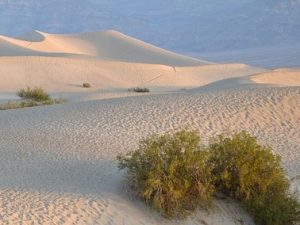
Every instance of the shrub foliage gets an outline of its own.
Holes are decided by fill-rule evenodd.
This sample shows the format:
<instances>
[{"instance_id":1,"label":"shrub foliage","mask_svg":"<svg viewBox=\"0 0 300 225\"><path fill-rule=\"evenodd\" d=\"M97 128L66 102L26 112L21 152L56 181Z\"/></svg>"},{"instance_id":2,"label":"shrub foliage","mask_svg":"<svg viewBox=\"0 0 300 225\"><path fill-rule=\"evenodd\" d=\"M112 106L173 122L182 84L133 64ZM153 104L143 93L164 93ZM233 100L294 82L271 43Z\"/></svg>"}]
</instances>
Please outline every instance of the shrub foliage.
<instances>
[{"instance_id":1,"label":"shrub foliage","mask_svg":"<svg viewBox=\"0 0 300 225\"><path fill-rule=\"evenodd\" d=\"M210 145L211 161L214 165L213 174L215 178L215 185L217 190L241 202L245 207L253 216L256 223L260 225L291 225L296 224L299 219L299 214L300 206L295 197L289 195L289 189L290 185L281 166L281 161L279 156L273 154L270 147L262 146L257 142L256 138L244 132L241 132L228 137L221 135L211 141Z\"/></svg>"},{"instance_id":2,"label":"shrub foliage","mask_svg":"<svg viewBox=\"0 0 300 225\"><path fill-rule=\"evenodd\" d=\"M131 92L143 93L147 93L151 91L147 88L145 87L136 87L134 88L129 88L128 91Z\"/></svg>"},{"instance_id":3,"label":"shrub foliage","mask_svg":"<svg viewBox=\"0 0 300 225\"><path fill-rule=\"evenodd\" d=\"M141 141L137 150L118 157L119 169L127 169L128 181L132 188L140 197L165 216L170 217L183 217L199 206L210 206L212 197L215 191L220 192L240 202L253 217L257 225L296 225L300 220L300 205L296 198L289 193L290 184L281 166L281 160L279 156L273 154L270 147L260 145L256 138L245 132L241 132L229 136L221 135L212 139L206 148L201 145L199 136L195 132L181 131L173 135L167 134L160 136L154 136Z\"/></svg>"},{"instance_id":4,"label":"shrub foliage","mask_svg":"<svg viewBox=\"0 0 300 225\"><path fill-rule=\"evenodd\" d=\"M91 84L89 83L83 83L82 86L84 88L91 88Z\"/></svg>"},{"instance_id":5,"label":"shrub foliage","mask_svg":"<svg viewBox=\"0 0 300 225\"><path fill-rule=\"evenodd\" d=\"M128 168L128 180L136 193L140 197L160 212L167 217L183 217L200 205L207 206L210 204L214 191L213 182L211 175L212 168L207 164L209 157L208 152L202 149L199 144L200 139L196 132L181 131L173 135L167 134L160 136L153 136L141 141L139 147L136 151L130 153L125 156L118 156L120 169Z\"/></svg>"},{"instance_id":6,"label":"shrub foliage","mask_svg":"<svg viewBox=\"0 0 300 225\"><path fill-rule=\"evenodd\" d=\"M12 101L5 103L0 104L0 110L5 110L22 108L40 106L45 105L60 104L65 102L65 100L61 98L55 99L51 99L50 95L46 93L43 89L38 87L32 88L27 87L26 89L20 89L17 93L18 96L22 98L22 100L14 101Z\"/></svg>"},{"instance_id":7,"label":"shrub foliage","mask_svg":"<svg viewBox=\"0 0 300 225\"><path fill-rule=\"evenodd\" d=\"M229 196L238 200L249 199L258 194L265 194L271 186L275 184L278 185L278 189L286 190L288 187L288 183L280 163L280 157L272 153L269 147L262 146L257 143L256 138L251 136L245 132L235 134L231 137L226 137L222 135L212 140L209 147L211 152L211 160L214 165L213 173L216 178L216 187Z\"/></svg>"},{"instance_id":8,"label":"shrub foliage","mask_svg":"<svg viewBox=\"0 0 300 225\"><path fill-rule=\"evenodd\" d=\"M26 88L20 89L17 94L20 97L24 99L28 99L36 101L36 102L49 101L51 100L50 96L40 87L36 87L32 88L28 87Z\"/></svg>"}]
</instances>

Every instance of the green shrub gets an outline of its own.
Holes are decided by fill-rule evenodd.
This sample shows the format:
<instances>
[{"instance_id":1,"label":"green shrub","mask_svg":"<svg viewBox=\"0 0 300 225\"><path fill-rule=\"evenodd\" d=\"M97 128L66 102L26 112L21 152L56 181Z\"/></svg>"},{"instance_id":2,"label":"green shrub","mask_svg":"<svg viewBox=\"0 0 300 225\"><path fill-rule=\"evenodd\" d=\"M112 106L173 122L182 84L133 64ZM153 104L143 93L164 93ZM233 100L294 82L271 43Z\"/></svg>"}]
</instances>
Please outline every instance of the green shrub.
<instances>
[{"instance_id":1,"label":"green shrub","mask_svg":"<svg viewBox=\"0 0 300 225\"><path fill-rule=\"evenodd\" d=\"M50 101L51 99L49 95L40 87L36 87L32 88L28 87L25 89L20 89L17 94L17 95L23 99L28 99L33 100L39 102L46 101Z\"/></svg>"},{"instance_id":2,"label":"green shrub","mask_svg":"<svg viewBox=\"0 0 300 225\"><path fill-rule=\"evenodd\" d=\"M221 135L211 141L210 145L211 161L214 167L213 172L215 179L215 185L217 190L224 193L229 196L240 201L253 216L255 221L260 225L292 225L299 221L299 204L295 198L289 195L289 183L281 166L280 157L273 154L269 147L259 145L255 137L250 135L245 132L241 132L228 137Z\"/></svg>"},{"instance_id":3,"label":"green shrub","mask_svg":"<svg viewBox=\"0 0 300 225\"><path fill-rule=\"evenodd\" d=\"M89 83L83 83L82 86L84 88L91 88L91 84Z\"/></svg>"},{"instance_id":4,"label":"green shrub","mask_svg":"<svg viewBox=\"0 0 300 225\"><path fill-rule=\"evenodd\" d=\"M213 180L211 175L212 167L208 164L209 156L208 152L200 146L200 139L196 132L182 131L173 135L167 134L160 136L153 136L141 141L137 150L129 153L124 156L122 155L118 156L119 166L120 169L127 169L128 180L127 180L134 192L151 206L167 217L183 217L199 206L206 207L210 205L214 191Z\"/></svg>"},{"instance_id":5,"label":"green shrub","mask_svg":"<svg viewBox=\"0 0 300 225\"><path fill-rule=\"evenodd\" d=\"M32 88L27 87L26 89L20 89L17 93L18 96L22 98L22 100L12 101L8 101L10 102L0 104L0 110L5 110L22 108L39 106L46 105L60 104L65 102L67 101L61 98L55 99L51 99L49 95L41 88L38 87Z\"/></svg>"},{"instance_id":6,"label":"green shrub","mask_svg":"<svg viewBox=\"0 0 300 225\"><path fill-rule=\"evenodd\" d=\"M257 195L257 196L248 200L243 203L246 208L249 212L254 217L255 221L258 225L294 225L299 224L300 218L300 205L296 198L292 196L287 193L281 193L269 191L266 195L262 196Z\"/></svg>"},{"instance_id":7,"label":"green shrub","mask_svg":"<svg viewBox=\"0 0 300 225\"><path fill-rule=\"evenodd\" d=\"M290 184L285 175L281 165L281 160L279 156L273 154L270 147L260 145L256 138L243 131L229 136L221 135L212 139L206 149L200 145L200 139L196 132L180 131L173 135L167 134L160 136L153 136L141 141L137 150L117 157L120 169L127 169L127 181L133 191L155 209L167 217L177 217L182 218L199 206L207 207L211 205L212 196L216 190L239 201L252 216L258 225L297 225L300 220L300 204L296 198L289 193Z\"/></svg>"},{"instance_id":8,"label":"green shrub","mask_svg":"<svg viewBox=\"0 0 300 225\"><path fill-rule=\"evenodd\" d=\"M151 91L147 88L143 87L134 87L136 88L131 88L127 90L130 92L145 93L149 92Z\"/></svg>"}]
</instances>

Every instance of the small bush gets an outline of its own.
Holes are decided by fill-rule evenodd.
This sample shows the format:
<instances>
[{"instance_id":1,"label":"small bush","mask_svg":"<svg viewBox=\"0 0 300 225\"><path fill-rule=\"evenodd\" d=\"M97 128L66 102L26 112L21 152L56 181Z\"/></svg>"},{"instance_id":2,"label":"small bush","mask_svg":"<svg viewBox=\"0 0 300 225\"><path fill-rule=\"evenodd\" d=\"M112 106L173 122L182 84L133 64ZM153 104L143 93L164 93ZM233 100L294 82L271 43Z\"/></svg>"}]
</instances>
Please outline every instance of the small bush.
<instances>
[{"instance_id":1,"label":"small bush","mask_svg":"<svg viewBox=\"0 0 300 225\"><path fill-rule=\"evenodd\" d=\"M140 197L166 217L178 217L182 218L199 206L209 207L214 191L220 192L239 201L252 216L258 225L297 225L300 220L300 204L296 198L289 193L290 185L281 166L281 160L279 156L273 154L269 147L258 144L257 139L245 132L236 133L230 136L221 135L211 140L207 149L200 145L200 137L194 132L183 131L170 135L154 136L141 141L138 149L125 155L118 156L119 169L127 169L127 180L132 190Z\"/></svg>"},{"instance_id":2,"label":"small bush","mask_svg":"<svg viewBox=\"0 0 300 225\"><path fill-rule=\"evenodd\" d=\"M91 84L89 83L83 83L82 86L84 88L91 88Z\"/></svg>"},{"instance_id":3,"label":"small bush","mask_svg":"<svg viewBox=\"0 0 300 225\"><path fill-rule=\"evenodd\" d=\"M118 156L119 166L120 169L127 169L128 181L134 192L151 206L167 217L183 217L199 206L209 206L214 192L213 181L211 174L212 168L208 163L209 155L200 145L200 137L194 132L182 131L172 135L168 134L161 136L154 136L141 141L138 149L124 156Z\"/></svg>"},{"instance_id":4,"label":"small bush","mask_svg":"<svg viewBox=\"0 0 300 225\"><path fill-rule=\"evenodd\" d=\"M49 95L41 88L38 87L32 88L27 87L26 89L22 89L17 92L17 95L23 99L19 101L12 101L5 103L0 104L0 110L5 110L22 108L39 106L46 105L60 104L66 102L65 100L61 98L55 99L51 99Z\"/></svg>"},{"instance_id":5,"label":"small bush","mask_svg":"<svg viewBox=\"0 0 300 225\"><path fill-rule=\"evenodd\" d=\"M134 87L136 88L131 88L127 90L130 92L145 93L149 92L151 91L147 88L143 87L144 88L140 87Z\"/></svg>"},{"instance_id":6,"label":"small bush","mask_svg":"<svg viewBox=\"0 0 300 225\"><path fill-rule=\"evenodd\" d=\"M36 102L49 101L51 100L50 96L40 87L37 87L33 88L27 87L26 89L22 89L18 91L17 95L23 99L28 99L36 101Z\"/></svg>"},{"instance_id":7,"label":"small bush","mask_svg":"<svg viewBox=\"0 0 300 225\"><path fill-rule=\"evenodd\" d=\"M294 225L299 224L300 218L300 205L295 197L287 193L283 193L273 192L271 190L262 196L258 195L253 198L249 199L243 203L244 205L251 215L253 215L255 222L259 225Z\"/></svg>"},{"instance_id":8,"label":"small bush","mask_svg":"<svg viewBox=\"0 0 300 225\"><path fill-rule=\"evenodd\" d=\"M296 199L289 195L289 183L285 176L284 172L281 166L280 157L273 154L269 147L259 145L255 137L250 135L245 132L241 132L228 137L222 135L212 140L210 144L211 162L214 166L213 173L217 190L241 202L253 216L255 221L260 225L292 225L299 221L299 214L300 206Z\"/></svg>"}]
</instances>

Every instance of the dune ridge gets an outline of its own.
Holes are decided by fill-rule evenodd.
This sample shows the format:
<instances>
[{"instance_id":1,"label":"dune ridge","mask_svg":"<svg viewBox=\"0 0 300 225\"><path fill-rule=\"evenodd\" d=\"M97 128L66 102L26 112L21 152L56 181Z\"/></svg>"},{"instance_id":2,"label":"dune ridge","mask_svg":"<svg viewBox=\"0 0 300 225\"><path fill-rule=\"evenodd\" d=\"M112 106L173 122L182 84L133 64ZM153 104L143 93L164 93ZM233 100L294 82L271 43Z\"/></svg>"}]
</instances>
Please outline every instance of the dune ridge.
<instances>
[{"instance_id":1,"label":"dune ridge","mask_svg":"<svg viewBox=\"0 0 300 225\"><path fill-rule=\"evenodd\" d=\"M94 57L104 60L157 64L165 64L173 66L189 66L211 64L210 62L200 60L185 56L180 55L157 47L146 43L113 30L107 30L107 31L84 33L80 34L68 35L53 34L37 31L30 32L17 39L0 36L0 56L14 55L53 56L56 54L64 54L67 56ZM14 48L14 51L10 51L9 48Z\"/></svg>"},{"instance_id":2,"label":"dune ridge","mask_svg":"<svg viewBox=\"0 0 300 225\"><path fill-rule=\"evenodd\" d=\"M61 95L68 94L67 99L70 95L77 96L84 94L94 97L86 96L78 99L89 99L125 96L132 95L125 92L128 88L145 85L158 92L194 88L208 86L215 89L240 86L247 84L293 86L299 85L298 77L299 70L290 71L281 70L280 81L278 71L268 70L241 64L217 64L184 56L164 50L113 30L65 35L61 34L51 34L39 31L33 31L22 35L18 39L0 36L0 71L2 75L0 79L0 89L3 96L12 93L25 86L43 86L47 91ZM80 85L85 82L91 83L93 88L89 90L81 90ZM215 85L213 83L222 84L223 79L227 85ZM96 95L95 92L102 92Z\"/></svg>"},{"instance_id":3,"label":"dune ridge","mask_svg":"<svg viewBox=\"0 0 300 225\"><path fill-rule=\"evenodd\" d=\"M264 73L257 75L255 75L251 76L251 80L259 84L263 83L267 83L277 85L296 86L300 86L300 69L290 69L284 68L282 69L278 69Z\"/></svg>"}]
</instances>

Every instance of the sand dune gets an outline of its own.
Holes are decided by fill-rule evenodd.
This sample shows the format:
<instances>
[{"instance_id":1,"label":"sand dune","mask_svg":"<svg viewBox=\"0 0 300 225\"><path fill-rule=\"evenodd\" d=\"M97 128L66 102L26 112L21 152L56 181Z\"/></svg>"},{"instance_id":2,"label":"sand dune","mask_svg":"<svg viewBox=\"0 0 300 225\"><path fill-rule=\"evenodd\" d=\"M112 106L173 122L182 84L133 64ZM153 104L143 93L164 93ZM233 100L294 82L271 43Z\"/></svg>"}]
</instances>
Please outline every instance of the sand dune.
<instances>
[{"instance_id":1,"label":"sand dune","mask_svg":"<svg viewBox=\"0 0 300 225\"><path fill-rule=\"evenodd\" d=\"M215 64L183 56L161 49L115 31L107 31L68 35L49 34L38 31L30 32L16 39L0 36L0 71L2 75L0 79L0 94L5 95L13 94L20 88L27 86L41 86L51 93L71 99L73 95L75 99L92 99L125 96L130 95L124 90L136 86L148 86L154 91L159 92L169 90L173 91L181 89L201 87L212 89L219 89L239 86L243 84L269 84L297 86L299 82L298 70L280 70L272 71L240 64ZM80 86L84 81L92 84L93 88L89 90L83 90Z\"/></svg>"},{"instance_id":2,"label":"sand dune","mask_svg":"<svg viewBox=\"0 0 300 225\"><path fill-rule=\"evenodd\" d=\"M21 36L20 39L16 39L0 36L0 56L15 55L55 56L63 54L67 56L95 57L104 60L156 64L164 64L174 66L189 66L211 64L211 63L180 55L154 46L125 35L116 31L108 30L109 31L87 33L70 35L49 34L38 31L34 31ZM9 50L13 47L14 51Z\"/></svg>"},{"instance_id":3,"label":"sand dune","mask_svg":"<svg viewBox=\"0 0 300 225\"><path fill-rule=\"evenodd\" d=\"M65 224L122 224L126 225L145 224L207 224L240 225L242 220L246 225L254 225L248 215L232 201L217 201L215 210L209 213L199 210L187 220L183 222L162 220L159 216L140 202L128 198L121 185L122 175L117 168L115 158L118 153L126 152L136 147L138 140L146 135L179 129L187 126L198 131L204 138L221 132L245 129L257 136L262 143L271 145L275 152L282 156L284 166L290 179L300 174L300 134L299 129L300 113L299 109L300 89L296 88L263 88L188 94L180 94L134 97L110 100L100 100L46 107L41 107L0 112L0 203L0 213L3 223L17 223L21 221L25 224L37 223L44 224L58 223Z\"/></svg>"},{"instance_id":4,"label":"sand dune","mask_svg":"<svg viewBox=\"0 0 300 225\"><path fill-rule=\"evenodd\" d=\"M258 87L265 86L263 87L274 86L279 86L283 87L288 86L300 86L300 69L278 69L276 70L267 70L264 72L248 76L243 76L230 78L220 79L214 82L209 82L208 84L191 90L192 92L197 91L210 91L221 90L241 88L250 87Z\"/></svg>"},{"instance_id":5,"label":"sand dune","mask_svg":"<svg viewBox=\"0 0 300 225\"><path fill-rule=\"evenodd\" d=\"M279 69L257 75L251 76L251 80L257 83L262 84L266 83L271 84L277 85L294 86L300 86L300 69Z\"/></svg>"},{"instance_id":6,"label":"sand dune","mask_svg":"<svg viewBox=\"0 0 300 225\"><path fill-rule=\"evenodd\" d=\"M25 86L41 86L49 92L60 95L67 98L66 94L74 94L78 93L85 94L93 94L96 92L100 92L99 99L104 91L112 92L113 90L118 91L122 90L126 93L128 88L139 86L145 86L150 87L153 92L167 90L176 90L184 88L193 88L207 84L228 77L235 77L246 76L265 71L265 70L247 66L242 64L222 65L209 65L193 67L172 67L164 65L130 63L111 61L72 58L50 57L0 57L0 89L2 93L11 93L12 95L19 89ZM91 83L93 87L88 90L79 87L83 82L87 82Z\"/></svg>"},{"instance_id":7,"label":"sand dune","mask_svg":"<svg viewBox=\"0 0 300 225\"><path fill-rule=\"evenodd\" d=\"M115 158L120 153L124 153L135 148L139 139L151 134L172 131L185 127L198 130L204 138L222 132L241 130L246 130L257 136L262 143L271 145L276 153L282 156L284 167L293 183L292 191L299 194L300 154L300 113L299 108L300 88L284 86L300 86L299 70L282 69L278 70L268 70L241 64L216 64L175 54L129 37L115 31L96 32L72 35L57 35L33 31L17 39L0 36L0 102L16 98L15 91L26 86L41 86L53 96L62 97L68 100L68 104L14 110L0 111L0 223L9 224L126 224L130 225L147 224L187 224L238 225L243 224L254 225L249 215L234 202L229 200L216 200L215 210L210 212L199 210L185 221L166 221L139 201L130 199L121 186L122 174L118 171ZM152 91L146 96L128 92L127 88L146 85ZM93 86L86 90L80 86L86 81Z\"/></svg>"},{"instance_id":8,"label":"sand dune","mask_svg":"<svg viewBox=\"0 0 300 225\"><path fill-rule=\"evenodd\" d=\"M0 56L8 56L25 55L29 55L33 54L33 51L27 48L26 47L26 43L17 40L11 41L11 39L3 36L0 36Z\"/></svg>"}]
</instances>

